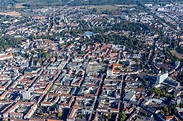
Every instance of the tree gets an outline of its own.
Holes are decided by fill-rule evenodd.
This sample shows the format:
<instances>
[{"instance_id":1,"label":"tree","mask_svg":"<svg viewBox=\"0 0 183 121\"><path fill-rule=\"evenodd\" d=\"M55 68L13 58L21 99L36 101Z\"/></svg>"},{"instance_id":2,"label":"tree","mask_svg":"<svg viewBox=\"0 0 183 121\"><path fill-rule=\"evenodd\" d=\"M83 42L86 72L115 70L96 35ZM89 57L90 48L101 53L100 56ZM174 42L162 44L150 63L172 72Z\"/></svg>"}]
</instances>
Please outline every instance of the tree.
<instances>
[{"instance_id":1,"label":"tree","mask_svg":"<svg viewBox=\"0 0 183 121\"><path fill-rule=\"evenodd\" d=\"M41 58L50 58L51 56L49 52L45 52L43 51L45 50L41 49L37 51L39 52Z\"/></svg>"},{"instance_id":2,"label":"tree","mask_svg":"<svg viewBox=\"0 0 183 121\"><path fill-rule=\"evenodd\" d=\"M110 121L111 117L111 114L108 114L107 117L106 121Z\"/></svg>"},{"instance_id":3,"label":"tree","mask_svg":"<svg viewBox=\"0 0 183 121\"><path fill-rule=\"evenodd\" d=\"M57 117L60 117L58 118L62 117L62 112L58 112L57 115Z\"/></svg>"},{"instance_id":4,"label":"tree","mask_svg":"<svg viewBox=\"0 0 183 121\"><path fill-rule=\"evenodd\" d=\"M147 85L148 84L146 80L147 79L142 79L142 83L143 85Z\"/></svg>"},{"instance_id":5,"label":"tree","mask_svg":"<svg viewBox=\"0 0 183 121\"><path fill-rule=\"evenodd\" d=\"M33 40L35 39L35 37L32 33L28 38L28 39Z\"/></svg>"},{"instance_id":6,"label":"tree","mask_svg":"<svg viewBox=\"0 0 183 121\"><path fill-rule=\"evenodd\" d=\"M168 107L166 106L164 106L163 109L165 112L168 112Z\"/></svg>"},{"instance_id":7,"label":"tree","mask_svg":"<svg viewBox=\"0 0 183 121\"><path fill-rule=\"evenodd\" d=\"M163 110L165 114L165 115L169 115L169 109L166 105L165 107L164 105Z\"/></svg>"},{"instance_id":8,"label":"tree","mask_svg":"<svg viewBox=\"0 0 183 121\"><path fill-rule=\"evenodd\" d=\"M50 58L51 55L49 54L51 53L45 52L43 53L43 57L48 58Z\"/></svg>"},{"instance_id":9,"label":"tree","mask_svg":"<svg viewBox=\"0 0 183 121\"><path fill-rule=\"evenodd\" d=\"M121 112L121 117L120 121L125 121L126 117L127 117L126 114L122 113Z\"/></svg>"},{"instance_id":10,"label":"tree","mask_svg":"<svg viewBox=\"0 0 183 121\"><path fill-rule=\"evenodd\" d=\"M124 67L126 64L126 62L124 61L119 61L119 64L122 64Z\"/></svg>"},{"instance_id":11,"label":"tree","mask_svg":"<svg viewBox=\"0 0 183 121\"><path fill-rule=\"evenodd\" d=\"M70 70L70 68L68 67L66 67L66 71L69 72Z\"/></svg>"},{"instance_id":12,"label":"tree","mask_svg":"<svg viewBox=\"0 0 183 121\"><path fill-rule=\"evenodd\" d=\"M120 68L118 67L113 68L116 70L120 70Z\"/></svg>"},{"instance_id":13,"label":"tree","mask_svg":"<svg viewBox=\"0 0 183 121\"><path fill-rule=\"evenodd\" d=\"M96 7L95 9L94 7L92 10L92 14L93 12L95 14L97 11Z\"/></svg>"},{"instance_id":14,"label":"tree","mask_svg":"<svg viewBox=\"0 0 183 121\"><path fill-rule=\"evenodd\" d=\"M105 64L109 64L109 60L104 60L104 62Z\"/></svg>"}]
</instances>

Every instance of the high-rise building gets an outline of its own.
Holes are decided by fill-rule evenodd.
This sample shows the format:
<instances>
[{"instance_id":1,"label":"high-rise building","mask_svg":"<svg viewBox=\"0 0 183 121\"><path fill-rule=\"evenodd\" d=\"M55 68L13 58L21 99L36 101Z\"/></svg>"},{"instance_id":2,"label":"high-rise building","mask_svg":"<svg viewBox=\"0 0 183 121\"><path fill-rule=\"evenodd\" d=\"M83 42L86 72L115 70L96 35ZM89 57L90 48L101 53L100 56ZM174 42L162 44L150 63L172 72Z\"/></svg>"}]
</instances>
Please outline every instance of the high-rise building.
<instances>
[{"instance_id":1,"label":"high-rise building","mask_svg":"<svg viewBox=\"0 0 183 121\"><path fill-rule=\"evenodd\" d=\"M166 74L158 74L157 76L156 83L161 83L166 79L168 78L168 73L164 73Z\"/></svg>"}]
</instances>

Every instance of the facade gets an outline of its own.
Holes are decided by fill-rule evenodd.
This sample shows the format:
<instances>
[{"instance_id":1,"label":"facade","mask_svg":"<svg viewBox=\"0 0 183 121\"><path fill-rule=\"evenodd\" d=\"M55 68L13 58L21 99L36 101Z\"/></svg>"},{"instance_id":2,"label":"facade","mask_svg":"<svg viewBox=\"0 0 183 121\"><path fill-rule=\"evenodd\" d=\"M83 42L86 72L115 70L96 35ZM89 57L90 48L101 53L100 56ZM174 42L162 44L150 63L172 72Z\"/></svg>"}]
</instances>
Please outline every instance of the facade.
<instances>
[{"instance_id":1,"label":"facade","mask_svg":"<svg viewBox=\"0 0 183 121\"><path fill-rule=\"evenodd\" d=\"M31 96L31 95L30 91L23 91L22 94L23 99L26 100L30 100Z\"/></svg>"},{"instance_id":2,"label":"facade","mask_svg":"<svg viewBox=\"0 0 183 121\"><path fill-rule=\"evenodd\" d=\"M164 73L166 74L158 74L157 76L156 83L161 83L166 79L168 78L168 73Z\"/></svg>"},{"instance_id":3,"label":"facade","mask_svg":"<svg viewBox=\"0 0 183 121\"><path fill-rule=\"evenodd\" d=\"M11 53L7 53L3 54L0 54L0 61L4 60L11 59L13 58L13 54Z\"/></svg>"}]
</instances>

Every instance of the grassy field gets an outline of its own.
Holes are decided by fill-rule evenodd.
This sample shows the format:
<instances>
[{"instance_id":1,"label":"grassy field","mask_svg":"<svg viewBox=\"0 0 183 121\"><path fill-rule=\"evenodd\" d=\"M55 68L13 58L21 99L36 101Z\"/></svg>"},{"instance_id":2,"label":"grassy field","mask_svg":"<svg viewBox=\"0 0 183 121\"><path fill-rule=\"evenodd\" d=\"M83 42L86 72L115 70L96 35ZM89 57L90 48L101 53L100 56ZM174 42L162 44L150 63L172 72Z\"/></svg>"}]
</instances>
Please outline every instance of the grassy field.
<instances>
[{"instance_id":1,"label":"grassy field","mask_svg":"<svg viewBox=\"0 0 183 121\"><path fill-rule=\"evenodd\" d=\"M111 5L96 5L94 6L90 6L87 8L91 9L96 8L97 10L97 12L108 10L115 10L121 7L117 6Z\"/></svg>"},{"instance_id":2,"label":"grassy field","mask_svg":"<svg viewBox=\"0 0 183 121\"><path fill-rule=\"evenodd\" d=\"M96 8L97 9L97 13L100 13L107 10L107 11L111 11L115 12L116 10L120 10L128 8L136 7L136 5L135 4L131 4L127 5L123 4L124 5L90 5L89 4L88 9L91 9Z\"/></svg>"},{"instance_id":3,"label":"grassy field","mask_svg":"<svg viewBox=\"0 0 183 121\"><path fill-rule=\"evenodd\" d=\"M16 17L21 17L21 13L14 11L10 11L12 12L0 12L0 15L4 15Z\"/></svg>"}]
</instances>

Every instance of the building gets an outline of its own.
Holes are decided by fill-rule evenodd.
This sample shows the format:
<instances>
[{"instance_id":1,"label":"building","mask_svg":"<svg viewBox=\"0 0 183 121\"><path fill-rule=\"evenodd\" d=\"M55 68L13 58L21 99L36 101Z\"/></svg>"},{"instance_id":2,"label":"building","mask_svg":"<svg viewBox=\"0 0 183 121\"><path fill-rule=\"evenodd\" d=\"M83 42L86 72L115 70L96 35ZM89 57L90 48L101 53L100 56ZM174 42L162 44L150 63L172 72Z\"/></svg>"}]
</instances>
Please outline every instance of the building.
<instances>
[{"instance_id":1,"label":"building","mask_svg":"<svg viewBox=\"0 0 183 121\"><path fill-rule=\"evenodd\" d=\"M121 19L125 21L129 20L128 14L127 16L124 12L123 14L122 12Z\"/></svg>"},{"instance_id":2,"label":"building","mask_svg":"<svg viewBox=\"0 0 183 121\"><path fill-rule=\"evenodd\" d=\"M11 53L7 53L3 54L0 54L0 60L4 60L11 59L13 58L13 54Z\"/></svg>"},{"instance_id":3,"label":"building","mask_svg":"<svg viewBox=\"0 0 183 121\"><path fill-rule=\"evenodd\" d=\"M168 78L168 73L164 73L166 74L158 74L157 76L156 83L161 83L166 79Z\"/></svg>"},{"instance_id":4,"label":"building","mask_svg":"<svg viewBox=\"0 0 183 121\"><path fill-rule=\"evenodd\" d=\"M156 83L158 86L156 87L164 85L167 86L175 88L179 86L177 85L181 84L175 80L171 79L173 78L168 77L168 72L164 74L158 74L157 76Z\"/></svg>"},{"instance_id":5,"label":"building","mask_svg":"<svg viewBox=\"0 0 183 121\"><path fill-rule=\"evenodd\" d=\"M22 94L23 99L26 100L30 100L31 96L31 95L30 91L23 91Z\"/></svg>"},{"instance_id":6,"label":"building","mask_svg":"<svg viewBox=\"0 0 183 121\"><path fill-rule=\"evenodd\" d=\"M92 32L88 31L86 32L85 33L86 37L90 38L93 34Z\"/></svg>"},{"instance_id":7,"label":"building","mask_svg":"<svg viewBox=\"0 0 183 121\"><path fill-rule=\"evenodd\" d=\"M176 110L177 109L178 114L182 120L183 118L183 108L178 108L177 106Z\"/></svg>"},{"instance_id":8,"label":"building","mask_svg":"<svg viewBox=\"0 0 183 121\"><path fill-rule=\"evenodd\" d=\"M41 68L35 67L29 67L25 69L24 74L38 74L38 73L40 69Z\"/></svg>"}]
</instances>

